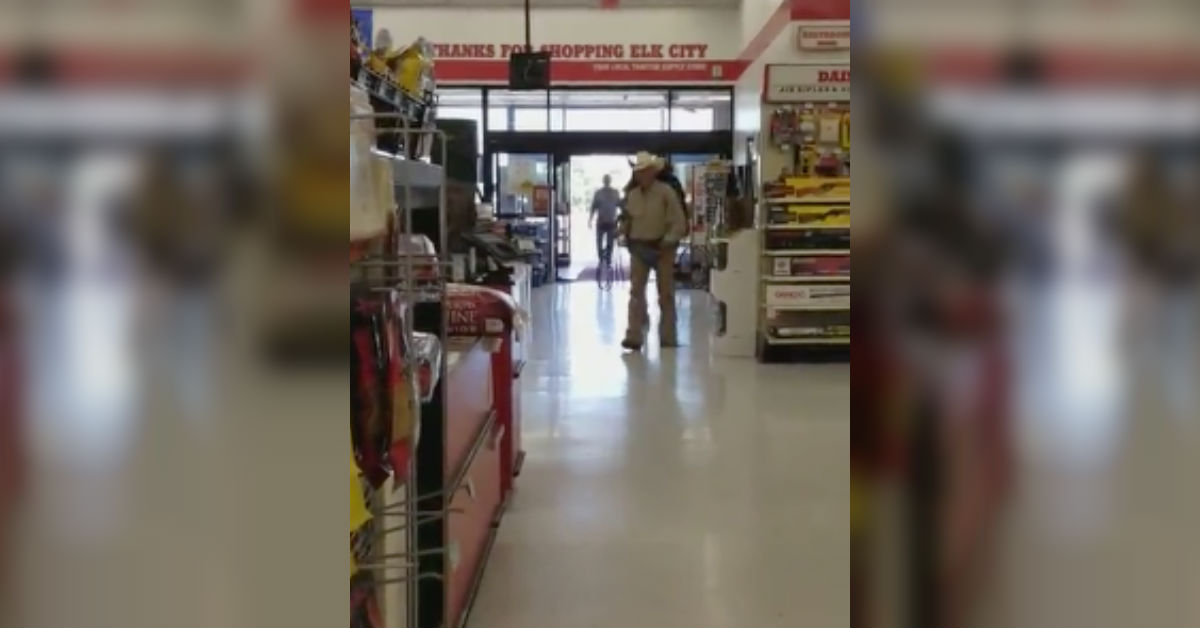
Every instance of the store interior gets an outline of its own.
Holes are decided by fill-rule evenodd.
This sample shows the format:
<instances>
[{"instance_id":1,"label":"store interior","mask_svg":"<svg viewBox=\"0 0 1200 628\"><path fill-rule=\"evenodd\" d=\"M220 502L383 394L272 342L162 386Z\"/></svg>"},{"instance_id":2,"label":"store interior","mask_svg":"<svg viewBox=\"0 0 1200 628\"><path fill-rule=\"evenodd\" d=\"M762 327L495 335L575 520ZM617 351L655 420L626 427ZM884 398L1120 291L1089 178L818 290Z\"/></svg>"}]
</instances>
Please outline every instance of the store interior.
<instances>
[{"instance_id":1,"label":"store interior","mask_svg":"<svg viewBox=\"0 0 1200 628\"><path fill-rule=\"evenodd\" d=\"M849 65L833 63L838 86L817 96L789 91L791 84L817 86L816 76L766 69L752 137L735 146L733 82L547 84L538 89L435 80L440 62L421 38L392 50L355 43L351 66L351 128L361 192L352 206L351 267L355 341L354 476L361 487L352 534L352 626L788 625L844 624L848 533L835 514L850 508L843 456L849 444ZM640 351L621 350L635 307L631 272L637 263L623 239L610 265L600 263L590 212L593 196L609 176L623 216L637 160L654 169L653 187L680 203L680 240L661 249L649 290L670 290L651 303L649 326L665 329L662 298L674 303L677 347L658 334ZM763 540L786 529L802 529L803 541L778 545ZM768 585L750 575L770 573Z\"/></svg>"}]
</instances>

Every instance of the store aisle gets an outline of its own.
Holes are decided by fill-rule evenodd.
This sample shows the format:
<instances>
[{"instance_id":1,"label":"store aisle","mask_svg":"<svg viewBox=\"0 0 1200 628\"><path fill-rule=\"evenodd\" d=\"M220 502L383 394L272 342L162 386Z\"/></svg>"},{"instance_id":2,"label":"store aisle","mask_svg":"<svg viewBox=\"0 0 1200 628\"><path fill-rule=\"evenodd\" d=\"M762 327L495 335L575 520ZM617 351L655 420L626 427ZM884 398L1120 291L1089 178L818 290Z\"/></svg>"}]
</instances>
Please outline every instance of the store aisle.
<instances>
[{"instance_id":1,"label":"store aisle","mask_svg":"<svg viewBox=\"0 0 1200 628\"><path fill-rule=\"evenodd\" d=\"M684 348L661 353L653 342L644 355L623 354L619 347L627 298L622 290L604 294L587 282L536 290L532 355L524 375L524 446L528 454L515 497L505 517L470 622L479 627L672 626L828 626L848 624L849 538L848 531L849 365L758 365L753 360L711 359L707 344L710 319L707 294L681 291L679 311Z\"/></svg>"}]
</instances>

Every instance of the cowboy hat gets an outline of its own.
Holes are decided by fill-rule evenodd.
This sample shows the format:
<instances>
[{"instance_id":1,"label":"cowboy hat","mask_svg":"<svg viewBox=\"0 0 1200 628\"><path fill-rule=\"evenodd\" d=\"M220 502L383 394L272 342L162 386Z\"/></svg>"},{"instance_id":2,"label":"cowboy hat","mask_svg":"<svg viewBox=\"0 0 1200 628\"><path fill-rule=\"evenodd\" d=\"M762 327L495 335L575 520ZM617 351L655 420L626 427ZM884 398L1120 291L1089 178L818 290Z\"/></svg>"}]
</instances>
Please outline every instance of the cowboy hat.
<instances>
[{"instance_id":1,"label":"cowboy hat","mask_svg":"<svg viewBox=\"0 0 1200 628\"><path fill-rule=\"evenodd\" d=\"M630 166L634 172L648 168L661 169L664 164L664 160L646 151L638 152L634 161L630 161Z\"/></svg>"}]
</instances>

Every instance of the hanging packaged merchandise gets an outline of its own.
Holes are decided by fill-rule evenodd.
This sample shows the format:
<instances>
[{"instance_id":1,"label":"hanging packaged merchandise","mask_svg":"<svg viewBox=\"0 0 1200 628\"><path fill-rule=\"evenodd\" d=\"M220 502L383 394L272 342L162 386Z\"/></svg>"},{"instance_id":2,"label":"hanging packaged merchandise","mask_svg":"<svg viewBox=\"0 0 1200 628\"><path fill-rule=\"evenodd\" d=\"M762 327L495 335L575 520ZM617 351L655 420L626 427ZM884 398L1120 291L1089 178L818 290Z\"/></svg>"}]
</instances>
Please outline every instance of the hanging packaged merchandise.
<instances>
[{"instance_id":1,"label":"hanging packaged merchandise","mask_svg":"<svg viewBox=\"0 0 1200 628\"><path fill-rule=\"evenodd\" d=\"M417 397L415 375L405 370L405 354L415 349L405 344L403 335L405 306L400 292L392 292L386 327L388 354L386 401L390 419L388 461L395 478L393 488L397 489L407 481L409 467L419 435L419 422L414 411L414 402Z\"/></svg>"},{"instance_id":2,"label":"hanging packaged merchandise","mask_svg":"<svg viewBox=\"0 0 1200 628\"><path fill-rule=\"evenodd\" d=\"M430 401L439 382L443 352L440 339L437 335L423 332L414 332L413 337L413 349L418 369L417 378L417 385L422 403Z\"/></svg>"},{"instance_id":3,"label":"hanging packaged merchandise","mask_svg":"<svg viewBox=\"0 0 1200 628\"><path fill-rule=\"evenodd\" d=\"M388 66L389 59L395 56L395 52L392 49L392 38L390 32L386 29L381 29L376 33L375 40L375 44L367 56L367 66L369 70L375 73L389 78L392 72Z\"/></svg>"},{"instance_id":4,"label":"hanging packaged merchandise","mask_svg":"<svg viewBox=\"0 0 1200 628\"><path fill-rule=\"evenodd\" d=\"M842 165L843 163L840 149L834 148L828 148L820 151L819 155L813 168L814 174L819 177L838 177L842 175Z\"/></svg>"},{"instance_id":5,"label":"hanging packaged merchandise","mask_svg":"<svg viewBox=\"0 0 1200 628\"><path fill-rule=\"evenodd\" d=\"M433 48L425 38L419 38L389 61L393 69L399 85L408 95L420 100L424 100L427 94L431 94L435 88L433 74Z\"/></svg>"},{"instance_id":6,"label":"hanging packaged merchandise","mask_svg":"<svg viewBox=\"0 0 1200 628\"><path fill-rule=\"evenodd\" d=\"M372 487L379 487L391 473L387 453L391 443L391 426L388 389L389 375L389 355L386 305L367 289L352 292L351 315L351 353L352 361L351 432L355 463Z\"/></svg>"},{"instance_id":7,"label":"hanging packaged merchandise","mask_svg":"<svg viewBox=\"0 0 1200 628\"><path fill-rule=\"evenodd\" d=\"M350 531L353 532L359 529L371 520L372 516L367 507L357 466L352 463L351 468L352 473L351 477L350 518Z\"/></svg>"},{"instance_id":8,"label":"hanging packaged merchandise","mask_svg":"<svg viewBox=\"0 0 1200 628\"><path fill-rule=\"evenodd\" d=\"M842 125L842 116L837 112L831 112L827 111L822 113L818 116L817 141L824 145L839 145L841 141Z\"/></svg>"},{"instance_id":9,"label":"hanging packaged merchandise","mask_svg":"<svg viewBox=\"0 0 1200 628\"><path fill-rule=\"evenodd\" d=\"M819 131L816 118L813 111L811 103L805 105L805 109L797 116L795 127L796 131L795 135L797 144L811 144L816 143Z\"/></svg>"},{"instance_id":10,"label":"hanging packaged merchandise","mask_svg":"<svg viewBox=\"0 0 1200 628\"><path fill-rule=\"evenodd\" d=\"M848 112L842 114L841 125L841 129L840 144L842 149L848 152L851 148L851 114Z\"/></svg>"},{"instance_id":11,"label":"hanging packaged merchandise","mask_svg":"<svg viewBox=\"0 0 1200 628\"><path fill-rule=\"evenodd\" d=\"M350 595L350 628L382 628L384 623L376 592L377 588L374 576L371 572L364 571L356 574L351 578Z\"/></svg>"},{"instance_id":12,"label":"hanging packaged merchandise","mask_svg":"<svg viewBox=\"0 0 1200 628\"><path fill-rule=\"evenodd\" d=\"M415 281L433 281L439 279L442 273L438 258L436 247L428 236L421 234L406 234L399 231L400 225L395 225L396 231L393 237L395 252L401 259L411 258ZM396 267L401 271L406 271L406 265L401 264Z\"/></svg>"},{"instance_id":13,"label":"hanging packaged merchandise","mask_svg":"<svg viewBox=\"0 0 1200 628\"><path fill-rule=\"evenodd\" d=\"M477 338L482 337L503 337L513 331L519 337L527 316L518 306L509 294L488 287L462 284L448 284L446 291L446 304L448 312L448 336Z\"/></svg>"},{"instance_id":14,"label":"hanging packaged merchandise","mask_svg":"<svg viewBox=\"0 0 1200 628\"><path fill-rule=\"evenodd\" d=\"M349 219L350 241L362 240L386 233L390 211L394 204L380 197L378 186L373 185L375 162L371 149L374 144L375 126L370 119L361 118L350 121L350 146L349 169L350 178L349 197L350 214ZM350 87L350 106L352 115L366 115L373 112L366 92L353 83ZM298 189L307 192L311 189L311 181L298 181ZM318 214L319 219L329 215L328 204L321 203L322 212ZM344 186L340 194L346 194Z\"/></svg>"},{"instance_id":15,"label":"hanging packaged merchandise","mask_svg":"<svg viewBox=\"0 0 1200 628\"><path fill-rule=\"evenodd\" d=\"M770 134L771 142L778 147L786 149L792 145L796 119L794 111L789 108L781 108L774 111L771 118L770 129Z\"/></svg>"}]
</instances>

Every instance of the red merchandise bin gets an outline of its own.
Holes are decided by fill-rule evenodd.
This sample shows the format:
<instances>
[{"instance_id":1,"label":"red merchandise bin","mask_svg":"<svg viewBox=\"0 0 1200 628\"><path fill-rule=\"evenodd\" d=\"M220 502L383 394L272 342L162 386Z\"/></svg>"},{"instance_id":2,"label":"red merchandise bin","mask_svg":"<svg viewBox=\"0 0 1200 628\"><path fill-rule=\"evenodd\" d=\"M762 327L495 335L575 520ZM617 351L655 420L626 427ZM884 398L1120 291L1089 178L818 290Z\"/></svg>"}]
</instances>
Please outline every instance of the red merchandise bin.
<instances>
[{"instance_id":1,"label":"red merchandise bin","mask_svg":"<svg viewBox=\"0 0 1200 628\"><path fill-rule=\"evenodd\" d=\"M454 549L446 566L444 626L462 626L474 591L479 586L502 503L499 452L499 442L504 435L492 409L491 358L483 341L459 338L450 341L447 350L446 384L449 391L445 421L444 482L448 485L459 484L464 488L450 496L452 513L446 523L447 542Z\"/></svg>"},{"instance_id":2,"label":"red merchandise bin","mask_svg":"<svg viewBox=\"0 0 1200 628\"><path fill-rule=\"evenodd\" d=\"M493 387L496 410L498 414L498 424L504 428L504 436L501 442L501 493L506 499L515 487L515 478L520 472L525 453L521 448L521 430L520 377L524 364L523 352L518 342L516 329L510 324L498 351L493 354L492 363ZM516 298L514 283L489 285Z\"/></svg>"},{"instance_id":3,"label":"red merchandise bin","mask_svg":"<svg viewBox=\"0 0 1200 628\"><path fill-rule=\"evenodd\" d=\"M519 363L514 355L514 332L510 331L503 339L500 349L492 355L492 370L494 403L498 424L504 430L500 445L501 481L501 494L506 497L515 487L515 476L519 473L524 454L521 448L520 384L519 380L520 370L523 363Z\"/></svg>"},{"instance_id":4,"label":"red merchandise bin","mask_svg":"<svg viewBox=\"0 0 1200 628\"><path fill-rule=\"evenodd\" d=\"M447 304L450 312L450 335L460 337L481 336L496 343L491 359L492 389L498 427L501 433L499 458L501 466L500 485L502 497L507 498L515 485L514 478L519 472L523 456L521 449L520 402L519 379L522 363L517 341L513 310L515 306L511 298L511 285L489 285L484 288L468 292L470 288L460 287L450 291Z\"/></svg>"}]
</instances>

